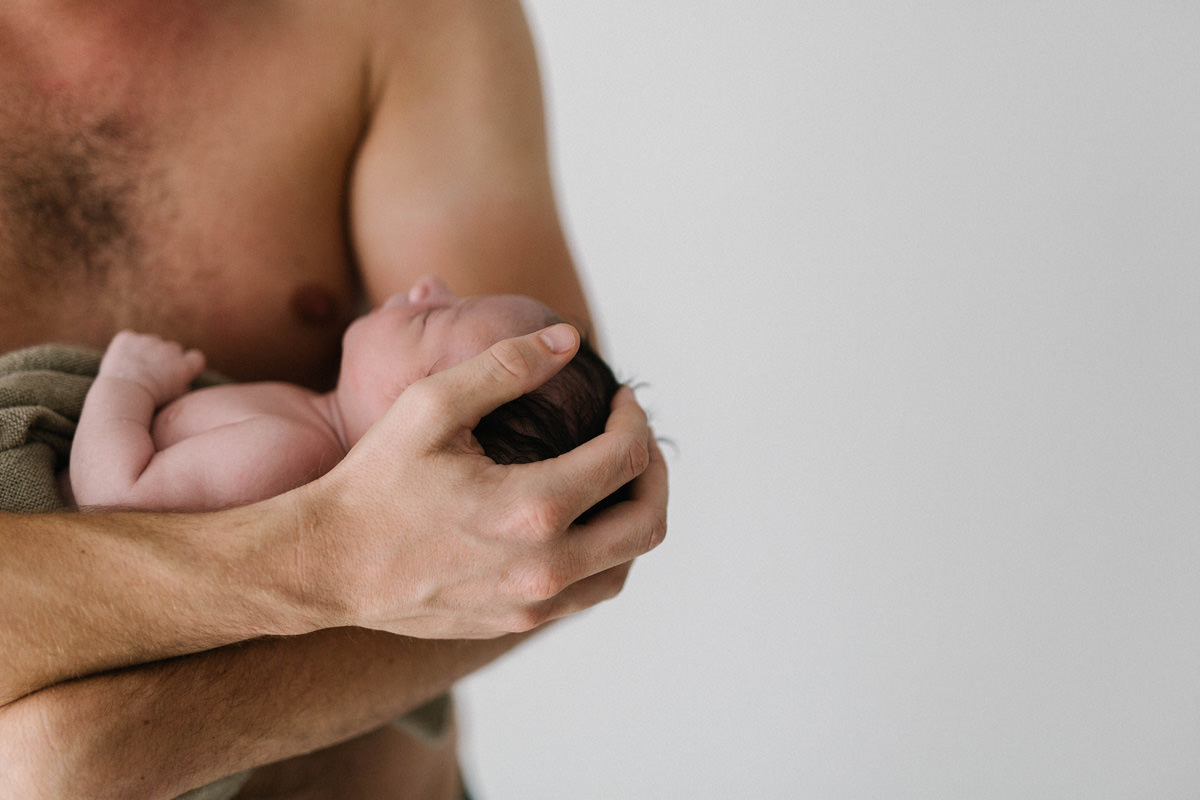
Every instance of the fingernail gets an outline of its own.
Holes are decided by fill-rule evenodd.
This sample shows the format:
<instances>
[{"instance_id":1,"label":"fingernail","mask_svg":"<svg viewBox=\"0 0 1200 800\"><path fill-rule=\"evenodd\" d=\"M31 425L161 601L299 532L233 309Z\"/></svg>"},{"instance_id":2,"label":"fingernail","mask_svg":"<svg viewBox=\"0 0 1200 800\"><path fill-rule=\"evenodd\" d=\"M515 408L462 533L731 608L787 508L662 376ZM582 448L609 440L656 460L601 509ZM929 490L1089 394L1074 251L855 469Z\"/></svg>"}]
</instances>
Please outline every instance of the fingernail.
<instances>
[{"instance_id":1,"label":"fingernail","mask_svg":"<svg viewBox=\"0 0 1200 800\"><path fill-rule=\"evenodd\" d=\"M559 324L551 327L547 328L540 332L540 338L545 342L552 352L557 354L565 352L573 346L574 342L574 334L569 326L563 324Z\"/></svg>"}]
</instances>

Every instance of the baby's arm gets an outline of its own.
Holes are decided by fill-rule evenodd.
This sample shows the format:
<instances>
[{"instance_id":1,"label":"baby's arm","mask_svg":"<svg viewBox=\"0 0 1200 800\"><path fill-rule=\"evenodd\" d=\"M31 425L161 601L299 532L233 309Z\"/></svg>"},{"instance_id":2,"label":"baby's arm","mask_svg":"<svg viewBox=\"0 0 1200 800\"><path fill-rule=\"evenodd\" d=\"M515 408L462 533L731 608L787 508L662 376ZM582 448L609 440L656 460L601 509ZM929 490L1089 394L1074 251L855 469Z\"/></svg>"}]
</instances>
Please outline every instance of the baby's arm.
<instances>
[{"instance_id":1,"label":"baby's arm","mask_svg":"<svg viewBox=\"0 0 1200 800\"><path fill-rule=\"evenodd\" d=\"M97 377L86 397L73 443L70 468L71 485L76 503L82 506L107 506L127 504L130 490L148 466L156 451L151 432L151 424L156 410L182 395L205 366L202 353L152 336L124 331L115 336L102 360Z\"/></svg>"},{"instance_id":2,"label":"baby's arm","mask_svg":"<svg viewBox=\"0 0 1200 800\"><path fill-rule=\"evenodd\" d=\"M150 510L211 510L249 503L293 489L332 468L345 455L339 438L308 400L309 392L283 383L209 388L204 394L179 399L203 366L203 356L152 336L125 333L115 338L104 358L98 376L85 401L72 451L70 478L75 501L80 507L115 507ZM187 423L173 415L169 434L159 429L156 413L173 400L188 404Z\"/></svg>"}]
</instances>

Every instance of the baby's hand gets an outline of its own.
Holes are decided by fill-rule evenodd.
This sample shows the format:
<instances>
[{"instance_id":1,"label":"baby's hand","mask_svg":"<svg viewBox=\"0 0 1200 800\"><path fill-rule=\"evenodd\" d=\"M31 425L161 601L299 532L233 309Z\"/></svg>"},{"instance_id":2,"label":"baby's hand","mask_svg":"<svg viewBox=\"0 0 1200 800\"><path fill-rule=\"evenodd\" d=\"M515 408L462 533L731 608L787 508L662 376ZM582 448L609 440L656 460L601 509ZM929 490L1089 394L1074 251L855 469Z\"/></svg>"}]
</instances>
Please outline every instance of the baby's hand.
<instances>
[{"instance_id":1,"label":"baby's hand","mask_svg":"<svg viewBox=\"0 0 1200 800\"><path fill-rule=\"evenodd\" d=\"M191 383L205 368L205 358L199 350L185 349L178 343L164 340L156 336L123 330L115 336L105 353L99 369L98 377L125 380L139 385L152 396L157 408L179 397L187 391Z\"/></svg>"}]
</instances>

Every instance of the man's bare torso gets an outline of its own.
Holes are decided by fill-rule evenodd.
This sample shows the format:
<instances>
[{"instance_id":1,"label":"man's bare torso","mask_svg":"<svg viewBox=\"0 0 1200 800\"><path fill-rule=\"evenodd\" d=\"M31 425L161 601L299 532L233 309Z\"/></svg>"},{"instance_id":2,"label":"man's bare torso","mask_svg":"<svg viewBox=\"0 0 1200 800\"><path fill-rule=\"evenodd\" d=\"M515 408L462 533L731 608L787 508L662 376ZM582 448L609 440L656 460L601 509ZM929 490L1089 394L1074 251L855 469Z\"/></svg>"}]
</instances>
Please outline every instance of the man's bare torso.
<instances>
[{"instance_id":1,"label":"man's bare torso","mask_svg":"<svg viewBox=\"0 0 1200 800\"><path fill-rule=\"evenodd\" d=\"M359 290L346 244L344 198L346 168L365 120L362 54L351 49L353 32L336 23L340 3L160 3L152 1L103 4L41 19L20 4L0 17L0 278L0 347L7 349L54 339L103 347L116 330L126 327L158 333L202 348L215 367L239 375L323 383L332 375L343 327L359 309Z\"/></svg>"},{"instance_id":2,"label":"man's bare torso","mask_svg":"<svg viewBox=\"0 0 1200 800\"><path fill-rule=\"evenodd\" d=\"M346 0L179 0L11 0L0 11L0 351L53 340L102 348L122 327L151 332L203 350L211 366L236 378L288 380L327 389L336 374L341 332L366 301L408 286L417 275L439 271L463 293L510 291L537 296L583 323L586 309L554 211L546 167L536 70L519 6L507 0ZM391 729L382 729L323 756L355 764L372 795L445 796L456 784L452 738L432 760ZM258 775L247 792L279 790L284 775L311 776L311 760L299 759ZM437 791L406 793L421 769ZM309 777L295 777L306 796L323 796ZM350 186L355 169L367 174L357 192ZM347 796L341 784L327 786L330 796Z\"/></svg>"},{"instance_id":3,"label":"man's bare torso","mask_svg":"<svg viewBox=\"0 0 1200 800\"><path fill-rule=\"evenodd\" d=\"M363 307L364 291L378 300L432 271L443 275L460 294L514 292L535 296L584 325L588 313L557 218L549 181L536 62L519 4L511 0L345 0L210 0L206 2L15 0L0 6L0 280L0 350L52 340L103 346L121 327L151 332L203 349L214 367L237 378L287 379L326 389L334 377L341 330ZM371 164L361 168L364 140ZM364 280L362 261L374 265Z\"/></svg>"}]
</instances>

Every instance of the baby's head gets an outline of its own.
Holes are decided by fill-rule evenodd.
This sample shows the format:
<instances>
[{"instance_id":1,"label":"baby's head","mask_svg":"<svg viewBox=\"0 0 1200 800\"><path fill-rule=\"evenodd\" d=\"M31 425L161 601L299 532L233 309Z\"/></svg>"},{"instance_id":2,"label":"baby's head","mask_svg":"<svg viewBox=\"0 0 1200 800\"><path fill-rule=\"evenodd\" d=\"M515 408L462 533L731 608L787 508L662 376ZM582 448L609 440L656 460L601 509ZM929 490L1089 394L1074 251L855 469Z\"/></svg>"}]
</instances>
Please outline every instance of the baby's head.
<instances>
[{"instance_id":1,"label":"baby's head","mask_svg":"<svg viewBox=\"0 0 1200 800\"><path fill-rule=\"evenodd\" d=\"M438 278L428 277L420 279L407 294L394 295L376 310L354 322L345 334L341 372L336 394L350 442L356 441L408 385L422 378L465 361L504 338L523 335L561 321L551 309L528 297L512 295L457 296ZM556 457L603 432L613 397L619 386L610 368L585 340L573 360L542 387L497 409L482 420L474 432L487 455L499 464L524 463Z\"/></svg>"},{"instance_id":2,"label":"baby's head","mask_svg":"<svg viewBox=\"0 0 1200 800\"><path fill-rule=\"evenodd\" d=\"M611 369L584 339L573 359L552 378L537 389L502 406L483 418L473 432L488 456L499 464L526 463L557 457L603 433L609 415L611 403L619 385ZM578 520L585 521L599 511L612 505L628 496L628 487L623 487L586 511Z\"/></svg>"}]
</instances>

